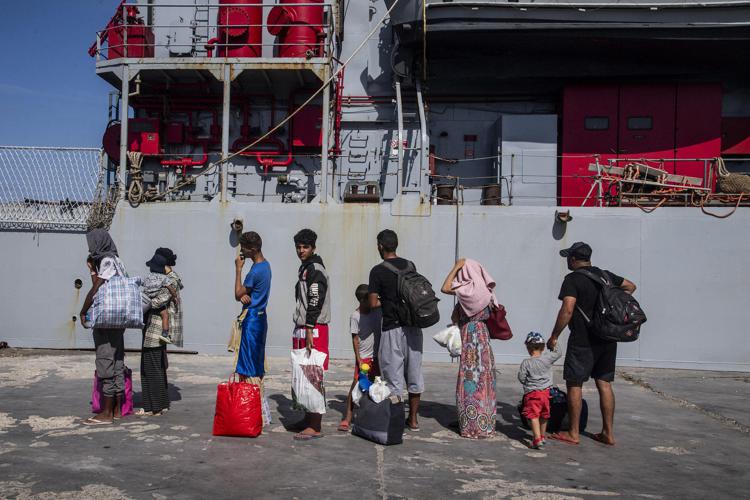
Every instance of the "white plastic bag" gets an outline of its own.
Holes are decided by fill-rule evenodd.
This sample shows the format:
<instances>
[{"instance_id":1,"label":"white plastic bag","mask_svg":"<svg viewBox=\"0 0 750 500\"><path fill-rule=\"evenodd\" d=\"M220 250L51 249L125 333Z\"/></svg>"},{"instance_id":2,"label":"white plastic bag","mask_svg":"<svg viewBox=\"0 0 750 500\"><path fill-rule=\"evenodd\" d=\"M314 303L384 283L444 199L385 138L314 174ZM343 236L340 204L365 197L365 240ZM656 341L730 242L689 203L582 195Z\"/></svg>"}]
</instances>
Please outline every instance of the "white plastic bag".
<instances>
[{"instance_id":1,"label":"white plastic bag","mask_svg":"<svg viewBox=\"0 0 750 500\"><path fill-rule=\"evenodd\" d=\"M433 336L433 339L440 345L446 348L452 357L458 357L461 355L462 345L460 330L456 325L451 325L451 326L439 332Z\"/></svg>"},{"instance_id":2,"label":"white plastic bag","mask_svg":"<svg viewBox=\"0 0 750 500\"><path fill-rule=\"evenodd\" d=\"M308 357L307 350L303 348L291 350L292 370L292 398L295 406L309 413L326 414L326 407L325 392L323 382L323 367L327 354L313 349Z\"/></svg>"},{"instance_id":3,"label":"white plastic bag","mask_svg":"<svg viewBox=\"0 0 750 500\"><path fill-rule=\"evenodd\" d=\"M352 400L354 404L359 405L359 402L363 395L358 383L357 383L353 389L352 392Z\"/></svg>"},{"instance_id":4,"label":"white plastic bag","mask_svg":"<svg viewBox=\"0 0 750 500\"><path fill-rule=\"evenodd\" d=\"M262 391L261 404L261 408L263 421L263 425L266 426L272 424L272 419L270 407L268 399L265 395L264 391Z\"/></svg>"},{"instance_id":5,"label":"white plastic bag","mask_svg":"<svg viewBox=\"0 0 750 500\"><path fill-rule=\"evenodd\" d=\"M377 376L374 381L369 390L369 395L373 402L377 403L381 402L390 396L391 392L386 383L386 382L381 379L381 377Z\"/></svg>"}]
</instances>

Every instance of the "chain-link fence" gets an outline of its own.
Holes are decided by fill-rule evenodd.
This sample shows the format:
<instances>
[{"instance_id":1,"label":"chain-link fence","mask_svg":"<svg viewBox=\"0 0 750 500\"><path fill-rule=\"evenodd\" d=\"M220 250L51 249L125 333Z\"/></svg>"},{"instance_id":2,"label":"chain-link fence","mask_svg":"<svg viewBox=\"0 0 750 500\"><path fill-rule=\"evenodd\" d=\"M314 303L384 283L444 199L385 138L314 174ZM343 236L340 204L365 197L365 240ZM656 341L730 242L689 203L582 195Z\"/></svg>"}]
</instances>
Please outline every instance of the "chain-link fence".
<instances>
[{"instance_id":1,"label":"chain-link fence","mask_svg":"<svg viewBox=\"0 0 750 500\"><path fill-rule=\"evenodd\" d=\"M25 147L0 146L0 230L11 230L84 231L90 227L108 227L112 218L118 194L107 185L105 158L100 149L82 148Z\"/></svg>"}]
</instances>

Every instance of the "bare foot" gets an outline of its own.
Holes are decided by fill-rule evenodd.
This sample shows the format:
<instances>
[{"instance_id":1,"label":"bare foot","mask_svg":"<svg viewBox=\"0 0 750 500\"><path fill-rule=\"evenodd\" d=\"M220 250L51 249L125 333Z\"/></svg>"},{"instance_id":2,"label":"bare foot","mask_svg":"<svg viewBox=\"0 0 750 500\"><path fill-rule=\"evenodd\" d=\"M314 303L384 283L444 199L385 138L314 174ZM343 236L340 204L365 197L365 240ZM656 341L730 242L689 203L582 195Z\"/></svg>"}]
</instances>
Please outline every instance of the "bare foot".
<instances>
[{"instance_id":1,"label":"bare foot","mask_svg":"<svg viewBox=\"0 0 750 500\"><path fill-rule=\"evenodd\" d=\"M417 418L413 418L409 417L406 422L407 427L411 430L414 431L418 431L420 430Z\"/></svg>"},{"instance_id":2,"label":"bare foot","mask_svg":"<svg viewBox=\"0 0 750 500\"><path fill-rule=\"evenodd\" d=\"M610 446L615 446L615 439L604 432L600 433L591 435L592 439L600 443Z\"/></svg>"}]
</instances>

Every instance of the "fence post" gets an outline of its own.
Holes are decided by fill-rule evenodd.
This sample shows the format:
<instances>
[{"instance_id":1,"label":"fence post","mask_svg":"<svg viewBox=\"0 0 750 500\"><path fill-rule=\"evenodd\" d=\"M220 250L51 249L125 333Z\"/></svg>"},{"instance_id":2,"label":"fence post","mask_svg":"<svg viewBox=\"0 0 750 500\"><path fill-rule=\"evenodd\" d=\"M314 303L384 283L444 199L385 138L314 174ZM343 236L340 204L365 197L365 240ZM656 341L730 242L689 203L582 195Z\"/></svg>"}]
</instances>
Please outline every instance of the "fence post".
<instances>
[{"instance_id":1,"label":"fence post","mask_svg":"<svg viewBox=\"0 0 750 500\"><path fill-rule=\"evenodd\" d=\"M120 153L118 173L119 178L117 181L120 185L120 196L124 197L127 189L126 182L127 167L128 161L127 155L128 137L129 82L130 77L129 67L126 63L122 68L121 106L120 107Z\"/></svg>"},{"instance_id":2,"label":"fence post","mask_svg":"<svg viewBox=\"0 0 750 500\"><path fill-rule=\"evenodd\" d=\"M222 118L222 160L220 171L220 202L227 202L227 182L228 168L226 159L229 155L229 131L231 96L231 66L228 64L223 64L223 95Z\"/></svg>"}]
</instances>

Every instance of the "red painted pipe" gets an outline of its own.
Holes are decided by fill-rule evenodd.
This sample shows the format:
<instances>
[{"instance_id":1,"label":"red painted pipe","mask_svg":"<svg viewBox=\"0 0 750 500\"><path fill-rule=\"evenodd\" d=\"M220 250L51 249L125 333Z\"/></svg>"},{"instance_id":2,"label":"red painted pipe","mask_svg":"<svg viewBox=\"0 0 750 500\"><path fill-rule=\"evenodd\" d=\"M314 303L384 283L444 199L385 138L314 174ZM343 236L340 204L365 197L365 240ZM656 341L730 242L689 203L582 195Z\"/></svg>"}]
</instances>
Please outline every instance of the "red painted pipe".
<instances>
[{"instance_id":1,"label":"red painted pipe","mask_svg":"<svg viewBox=\"0 0 750 500\"><path fill-rule=\"evenodd\" d=\"M290 165L293 159L290 148L284 151L284 144L280 139L273 137L268 137L254 147L259 147L264 145L271 144L278 148L274 150L268 150L258 151L253 149L240 153L241 156L255 156L258 162L263 166L267 173L268 168L273 167L285 167ZM232 148L234 151L242 149L244 141L251 143L258 138L252 138L244 139L240 138L233 143ZM281 160L275 160L274 157L286 155L286 158Z\"/></svg>"},{"instance_id":2,"label":"red painted pipe","mask_svg":"<svg viewBox=\"0 0 750 500\"><path fill-rule=\"evenodd\" d=\"M200 160L194 160L190 157L186 157L174 160L161 160L160 163L163 166L168 166L185 167L183 168L201 166L207 162L208 158L207 152L204 152Z\"/></svg>"},{"instance_id":3,"label":"red painted pipe","mask_svg":"<svg viewBox=\"0 0 750 500\"><path fill-rule=\"evenodd\" d=\"M204 46L207 51L207 58L211 58L213 53L214 47L215 44L220 41L220 38L216 37L215 38L209 39L205 45Z\"/></svg>"}]
</instances>

